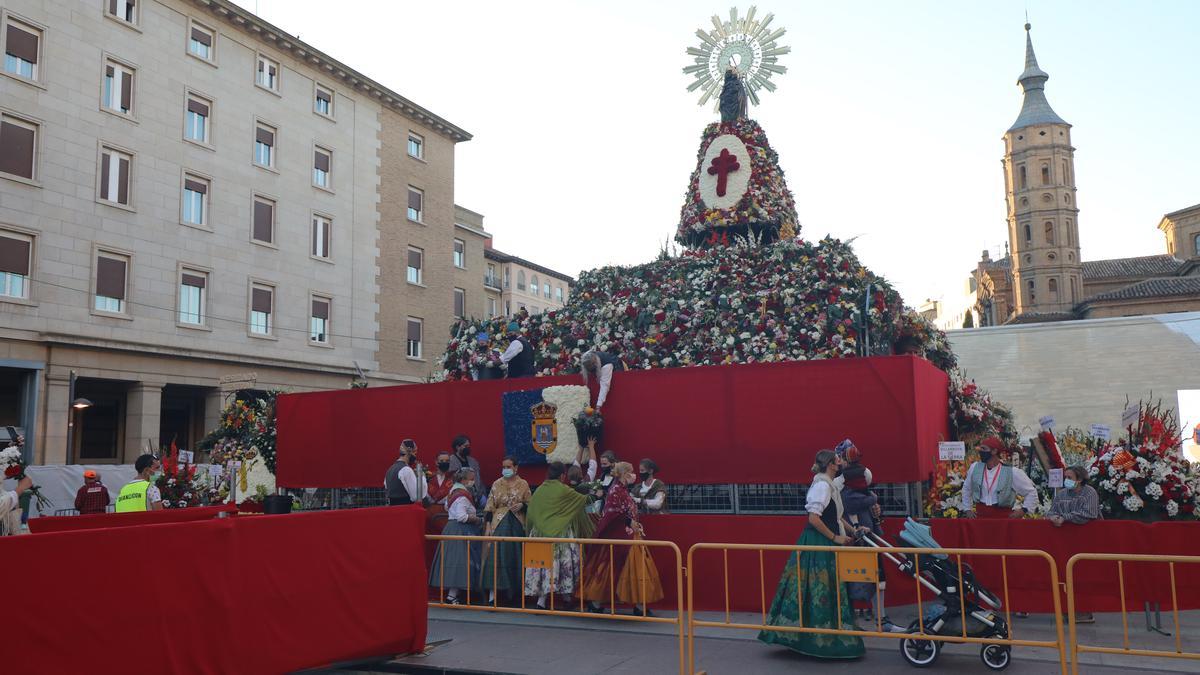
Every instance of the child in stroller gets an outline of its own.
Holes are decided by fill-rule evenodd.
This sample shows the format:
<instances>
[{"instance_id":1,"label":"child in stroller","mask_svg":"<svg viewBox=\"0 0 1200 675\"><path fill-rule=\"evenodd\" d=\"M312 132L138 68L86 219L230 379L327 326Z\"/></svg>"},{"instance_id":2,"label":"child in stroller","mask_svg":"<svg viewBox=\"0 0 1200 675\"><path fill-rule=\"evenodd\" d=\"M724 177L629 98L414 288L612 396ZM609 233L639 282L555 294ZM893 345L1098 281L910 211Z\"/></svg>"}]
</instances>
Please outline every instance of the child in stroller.
<instances>
[{"instance_id":1,"label":"child in stroller","mask_svg":"<svg viewBox=\"0 0 1200 675\"><path fill-rule=\"evenodd\" d=\"M962 562L960 580L958 563L944 554L922 554L916 557L884 551L884 556L897 565L901 573L913 577L941 601L925 604L923 616L909 625L908 633L954 637L988 638L1009 639L1009 629L1000 611L1002 603L996 596L979 583L969 565ZM901 639L900 650L905 660L915 667L928 667L935 662L945 642L921 639L918 635ZM929 526L922 525L908 518L899 536L904 546L915 548L941 548L931 535ZM1011 646L1002 644L982 644L980 658L989 669L998 671L1007 668L1011 660ZM864 540L876 548L889 546L885 539L869 533Z\"/></svg>"}]
</instances>

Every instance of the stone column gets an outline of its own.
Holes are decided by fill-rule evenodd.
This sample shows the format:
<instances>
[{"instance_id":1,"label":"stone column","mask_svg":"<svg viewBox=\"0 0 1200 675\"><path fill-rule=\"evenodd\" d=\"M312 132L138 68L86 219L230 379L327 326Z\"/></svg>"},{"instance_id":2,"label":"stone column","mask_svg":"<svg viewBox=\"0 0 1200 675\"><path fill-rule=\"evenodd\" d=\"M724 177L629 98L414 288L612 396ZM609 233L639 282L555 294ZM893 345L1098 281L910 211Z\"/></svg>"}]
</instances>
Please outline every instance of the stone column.
<instances>
[{"instance_id":1,"label":"stone column","mask_svg":"<svg viewBox=\"0 0 1200 675\"><path fill-rule=\"evenodd\" d=\"M212 432L219 426L222 412L225 404L225 397L219 388L213 388L208 391L205 396L204 417L204 425L203 430L205 434Z\"/></svg>"},{"instance_id":2,"label":"stone column","mask_svg":"<svg viewBox=\"0 0 1200 675\"><path fill-rule=\"evenodd\" d=\"M127 393L126 402L125 443L123 463L131 464L150 447L157 453L159 447L162 391L164 383L138 382L131 385Z\"/></svg>"},{"instance_id":3,"label":"stone column","mask_svg":"<svg viewBox=\"0 0 1200 675\"><path fill-rule=\"evenodd\" d=\"M70 460L70 454L66 442L70 406L69 393L69 380L65 378L53 378L47 374L45 381L47 395L44 416L44 427L39 439L40 456L33 459L43 464L65 464ZM76 421L76 433L79 431L77 416Z\"/></svg>"}]
</instances>

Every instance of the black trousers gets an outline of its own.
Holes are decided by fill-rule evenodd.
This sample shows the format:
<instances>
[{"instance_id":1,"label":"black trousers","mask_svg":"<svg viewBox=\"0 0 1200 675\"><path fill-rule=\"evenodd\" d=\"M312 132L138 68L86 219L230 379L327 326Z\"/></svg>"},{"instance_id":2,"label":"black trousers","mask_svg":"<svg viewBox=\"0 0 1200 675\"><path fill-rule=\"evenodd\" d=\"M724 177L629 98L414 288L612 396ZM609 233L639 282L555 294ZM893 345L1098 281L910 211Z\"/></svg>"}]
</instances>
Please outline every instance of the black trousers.
<instances>
[{"instance_id":1,"label":"black trousers","mask_svg":"<svg viewBox=\"0 0 1200 675\"><path fill-rule=\"evenodd\" d=\"M396 505L410 505L413 503L410 498L406 497L397 498L393 497L389 497L388 500L389 505L395 506Z\"/></svg>"}]
</instances>

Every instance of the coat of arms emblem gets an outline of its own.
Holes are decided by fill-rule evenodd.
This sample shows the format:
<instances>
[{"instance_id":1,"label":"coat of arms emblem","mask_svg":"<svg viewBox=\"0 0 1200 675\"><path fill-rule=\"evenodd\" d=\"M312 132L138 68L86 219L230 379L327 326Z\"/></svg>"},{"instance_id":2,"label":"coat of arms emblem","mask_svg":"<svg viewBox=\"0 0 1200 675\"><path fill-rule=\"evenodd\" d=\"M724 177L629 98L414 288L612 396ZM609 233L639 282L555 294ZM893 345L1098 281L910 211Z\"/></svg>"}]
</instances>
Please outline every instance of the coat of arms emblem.
<instances>
[{"instance_id":1,"label":"coat of arms emblem","mask_svg":"<svg viewBox=\"0 0 1200 675\"><path fill-rule=\"evenodd\" d=\"M557 412L557 406L543 401L531 406L530 410L533 418L531 425L532 444L535 450L543 455L547 455L554 451L557 445L557 425L555 417Z\"/></svg>"}]
</instances>

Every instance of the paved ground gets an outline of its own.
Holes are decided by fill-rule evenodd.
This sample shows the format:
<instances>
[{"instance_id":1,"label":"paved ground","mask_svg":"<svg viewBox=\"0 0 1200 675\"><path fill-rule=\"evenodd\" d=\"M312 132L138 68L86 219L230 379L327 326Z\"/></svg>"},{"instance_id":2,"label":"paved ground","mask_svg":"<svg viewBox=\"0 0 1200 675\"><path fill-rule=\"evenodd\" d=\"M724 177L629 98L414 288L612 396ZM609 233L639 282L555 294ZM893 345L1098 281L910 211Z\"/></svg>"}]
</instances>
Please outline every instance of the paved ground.
<instances>
[{"instance_id":1,"label":"paved ground","mask_svg":"<svg viewBox=\"0 0 1200 675\"><path fill-rule=\"evenodd\" d=\"M358 670L385 673L493 673L529 675L652 675L678 672L678 646L672 625L608 621L578 617L552 617L431 609L428 654L412 656ZM901 658L897 640L869 639L865 659L848 663L831 663L811 659L755 641L753 631L702 628L697 631L697 670L711 674L844 673L875 675L916 672ZM1200 665L1195 661L1084 654L1081 659L1081 672L1108 675L1139 673L1200 673ZM986 673L976 645L948 645L929 673ZM1017 647L1008 673L1018 675L1059 673L1056 650ZM1081 643L1120 647L1123 639L1120 615L1100 615L1096 624L1079 626ZM1130 646L1173 651L1176 639L1146 632L1142 615L1130 615ZM1054 634L1051 617L1044 615L1015 620L1014 637L1040 639ZM1184 650L1200 651L1200 611L1181 614ZM733 621L758 622L760 615L734 615ZM704 614L705 620L723 620L724 615ZM1172 630L1170 614L1164 616L1165 629ZM905 608L895 608L893 615L906 616Z\"/></svg>"}]
</instances>

